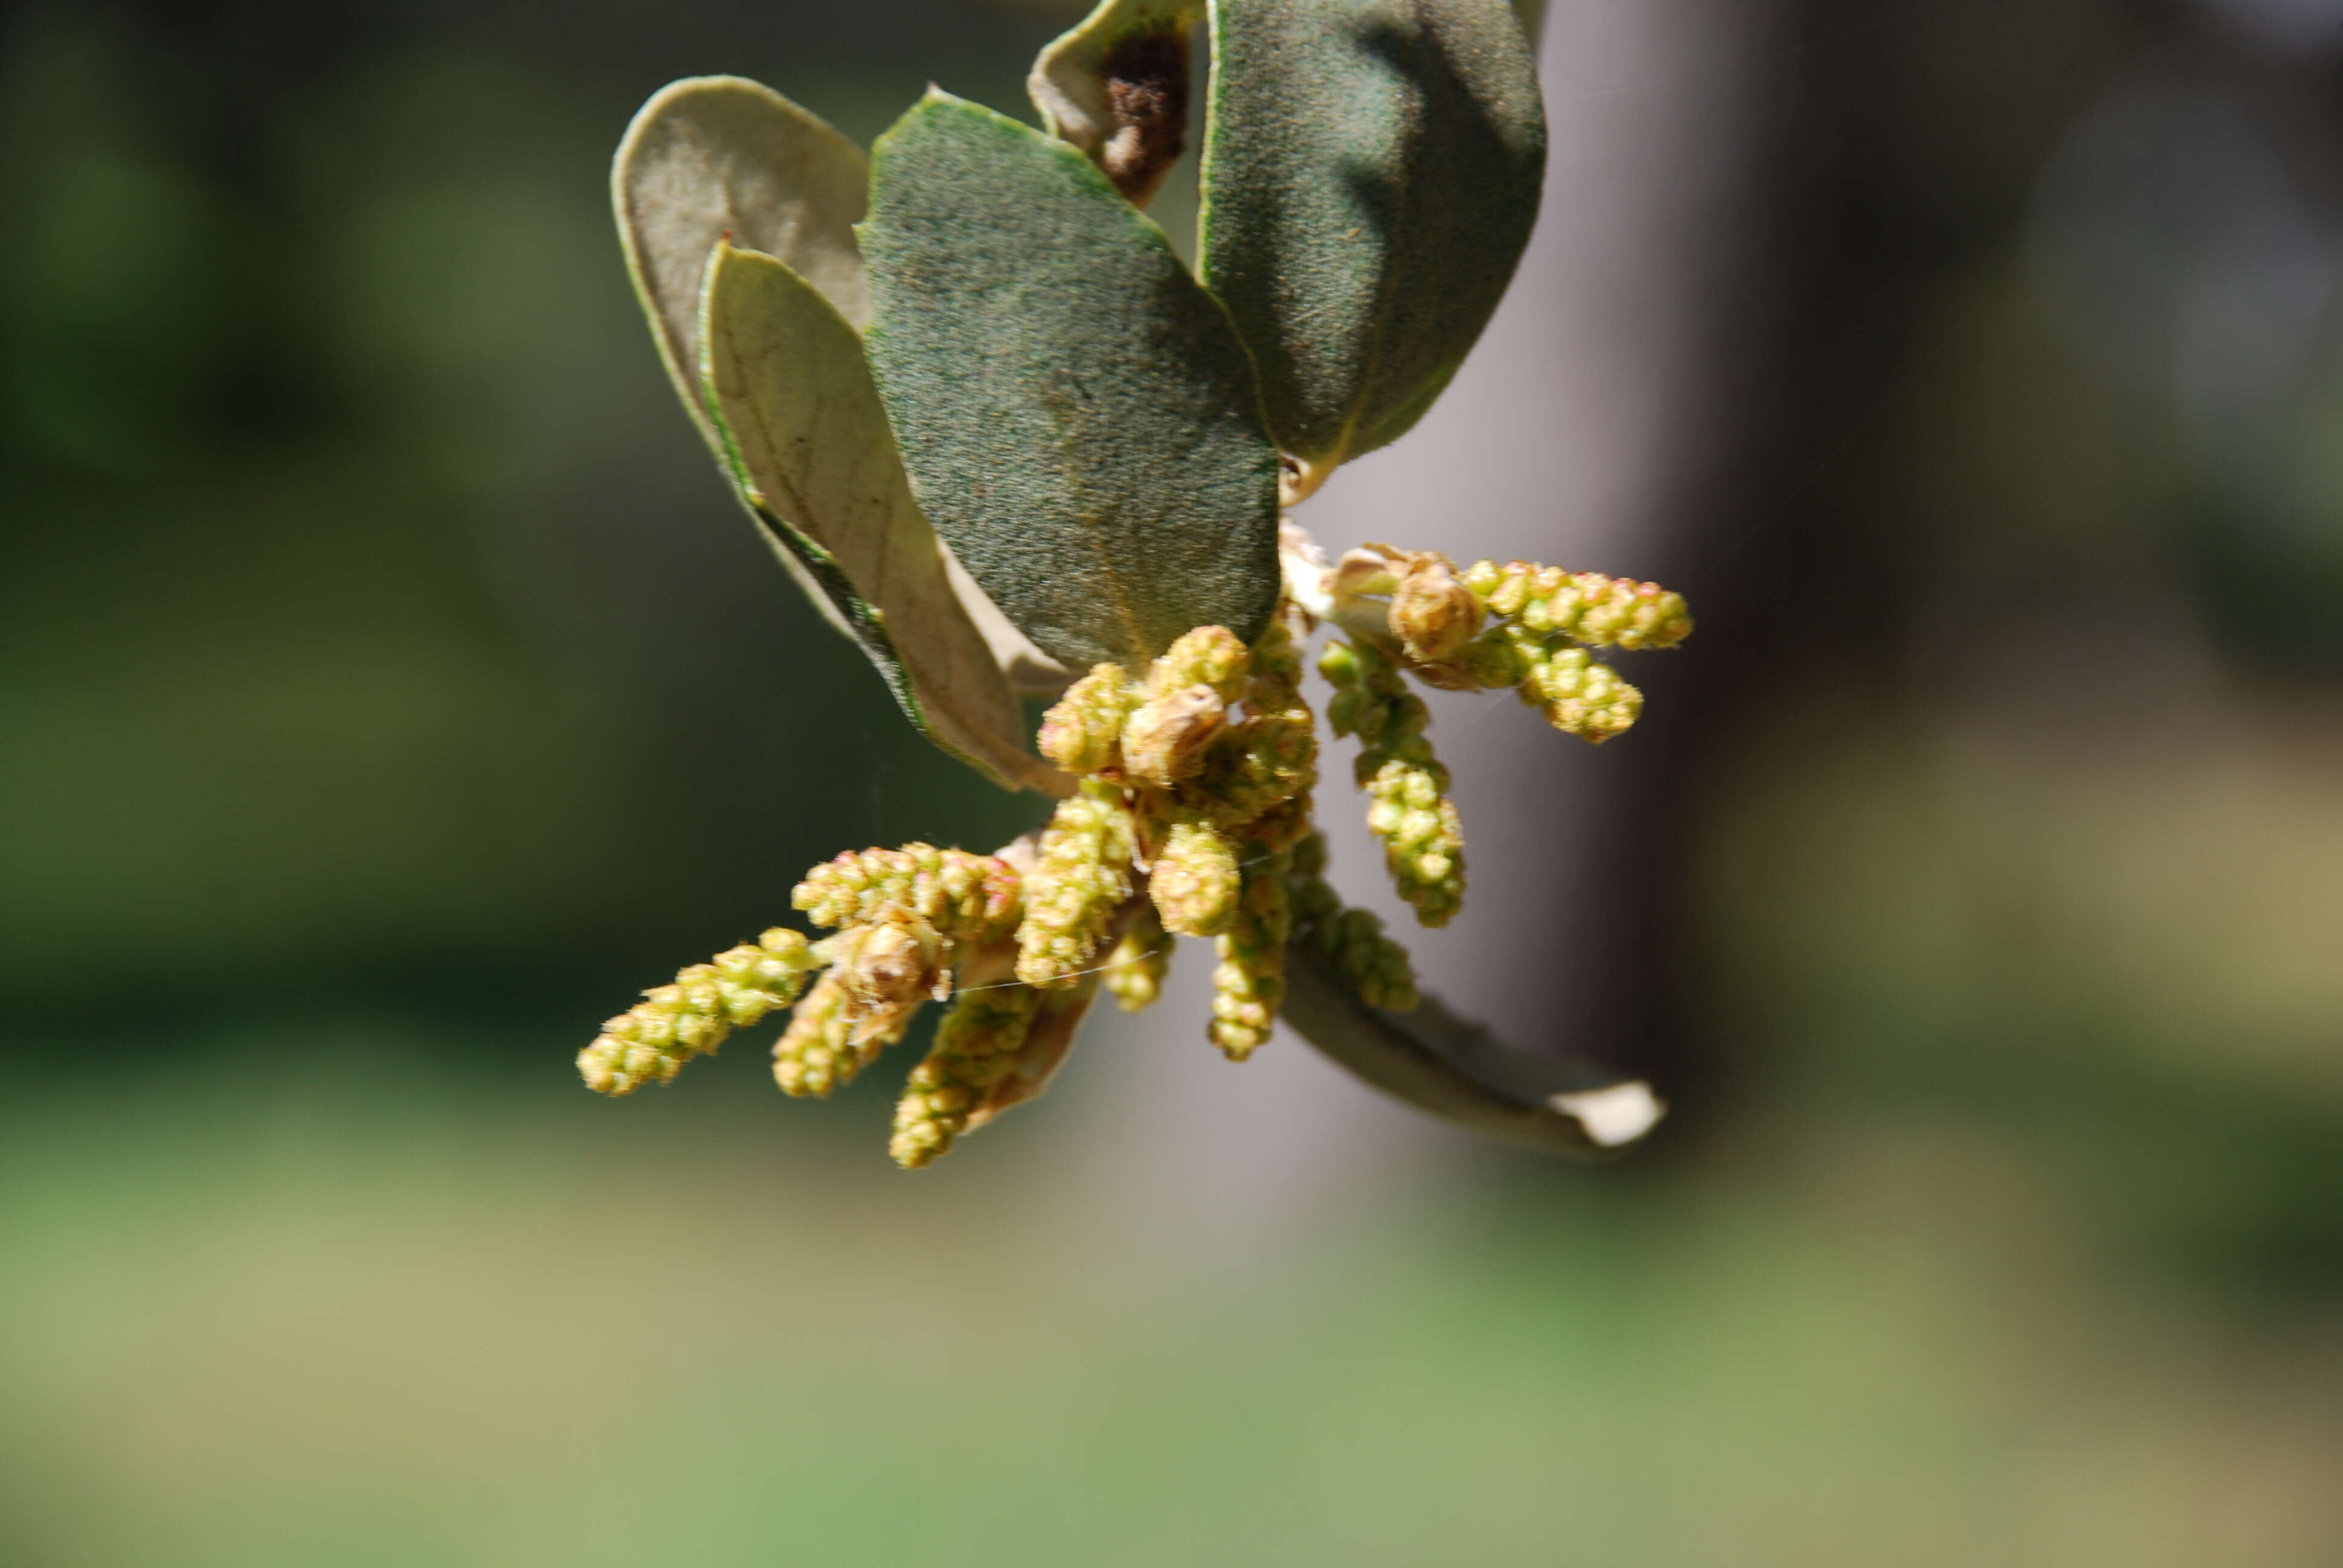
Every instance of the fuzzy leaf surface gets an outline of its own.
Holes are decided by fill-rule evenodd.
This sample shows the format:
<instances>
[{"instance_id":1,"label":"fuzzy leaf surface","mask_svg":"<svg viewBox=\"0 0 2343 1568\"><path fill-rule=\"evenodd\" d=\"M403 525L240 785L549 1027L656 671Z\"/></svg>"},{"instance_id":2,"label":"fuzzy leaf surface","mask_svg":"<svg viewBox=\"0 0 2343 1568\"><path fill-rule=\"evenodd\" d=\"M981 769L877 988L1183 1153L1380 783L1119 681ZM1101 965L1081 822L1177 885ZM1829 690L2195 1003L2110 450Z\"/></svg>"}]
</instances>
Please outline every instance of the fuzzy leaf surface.
<instances>
[{"instance_id":1,"label":"fuzzy leaf surface","mask_svg":"<svg viewBox=\"0 0 2343 1568\"><path fill-rule=\"evenodd\" d=\"M1247 354L1222 308L1191 276L1163 236L1076 148L978 106L933 91L877 144L870 216L860 230L877 308L867 346L920 508L995 604L1043 650L1072 670L1111 659L1139 668L1198 625L1222 624L1249 640L1263 628L1278 597L1276 455L1262 426Z\"/></svg>"},{"instance_id":2,"label":"fuzzy leaf surface","mask_svg":"<svg viewBox=\"0 0 2343 1568\"><path fill-rule=\"evenodd\" d=\"M1463 361L1503 294L1535 219L1545 154L1545 128L1532 54L1509 0L1216 0L1213 8L1213 78L1203 166L1200 246L1203 280L1227 306L1258 361L1270 428L1302 469L1293 491L1304 496L1339 464L1394 440L1421 417Z\"/></svg>"},{"instance_id":3,"label":"fuzzy leaf surface","mask_svg":"<svg viewBox=\"0 0 2343 1568\"><path fill-rule=\"evenodd\" d=\"M857 333L825 297L781 260L719 241L706 269L700 383L745 498L776 541L790 551L828 595L885 674L907 713L930 737L1012 789L1047 771L1023 749L1021 706L981 633L953 592L944 549L914 502Z\"/></svg>"}]
</instances>

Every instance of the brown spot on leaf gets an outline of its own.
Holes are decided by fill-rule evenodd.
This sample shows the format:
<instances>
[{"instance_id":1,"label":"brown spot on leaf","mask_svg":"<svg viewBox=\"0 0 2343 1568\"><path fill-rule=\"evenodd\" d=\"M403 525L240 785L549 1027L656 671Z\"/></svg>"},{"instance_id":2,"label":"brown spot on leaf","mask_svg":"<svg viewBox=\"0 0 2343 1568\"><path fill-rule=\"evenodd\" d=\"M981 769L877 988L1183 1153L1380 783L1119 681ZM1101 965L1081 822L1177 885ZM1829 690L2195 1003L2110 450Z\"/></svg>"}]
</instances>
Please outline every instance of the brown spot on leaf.
<instances>
[{"instance_id":1,"label":"brown spot on leaf","mask_svg":"<svg viewBox=\"0 0 2343 1568\"><path fill-rule=\"evenodd\" d=\"M1190 89L1189 42L1184 30L1133 34L1107 47L1101 61L1111 126L1099 156L1101 166L1127 199L1141 206L1153 197L1183 150Z\"/></svg>"}]
</instances>

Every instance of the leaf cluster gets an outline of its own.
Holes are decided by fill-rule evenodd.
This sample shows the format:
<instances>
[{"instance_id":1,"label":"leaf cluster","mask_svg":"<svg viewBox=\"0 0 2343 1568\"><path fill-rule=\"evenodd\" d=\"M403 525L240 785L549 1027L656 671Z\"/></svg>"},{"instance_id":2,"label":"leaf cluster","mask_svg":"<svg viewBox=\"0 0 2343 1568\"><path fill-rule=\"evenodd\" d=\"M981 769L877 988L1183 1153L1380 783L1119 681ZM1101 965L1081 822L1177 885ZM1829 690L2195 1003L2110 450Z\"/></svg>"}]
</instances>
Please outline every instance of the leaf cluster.
<instances>
[{"instance_id":1,"label":"leaf cluster","mask_svg":"<svg viewBox=\"0 0 2343 1568\"><path fill-rule=\"evenodd\" d=\"M932 88L865 155L817 117L759 84L723 75L676 82L643 106L615 160L614 196L629 269L678 392L769 542L828 616L865 648L915 725L1001 784L1065 790L1026 746L1018 699L1103 661L1141 668L1191 628L1218 624L1250 640L1265 628L1280 594L1277 518L1342 462L1393 440L1420 418L1461 363L1505 288L1536 213L1545 130L1523 21L1504 0L1107 0L1038 59L1030 85L1043 130ZM1186 144L1198 28L1209 41L1199 267L1192 274L1143 208Z\"/></svg>"}]
</instances>

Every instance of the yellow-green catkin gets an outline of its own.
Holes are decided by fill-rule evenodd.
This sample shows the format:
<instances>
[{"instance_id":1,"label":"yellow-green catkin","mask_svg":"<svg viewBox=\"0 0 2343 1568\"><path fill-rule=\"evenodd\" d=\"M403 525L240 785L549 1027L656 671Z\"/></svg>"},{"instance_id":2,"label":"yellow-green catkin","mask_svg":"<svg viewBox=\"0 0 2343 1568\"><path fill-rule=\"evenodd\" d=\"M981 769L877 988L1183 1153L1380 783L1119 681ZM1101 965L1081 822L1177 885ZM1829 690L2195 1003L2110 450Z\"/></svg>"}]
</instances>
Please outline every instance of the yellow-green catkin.
<instances>
[{"instance_id":1,"label":"yellow-green catkin","mask_svg":"<svg viewBox=\"0 0 2343 1568\"><path fill-rule=\"evenodd\" d=\"M1352 645L1336 639L1322 654L1320 669L1338 689L1328 713L1336 734L1355 734L1362 744L1354 776L1370 798L1368 825L1384 846L1387 866L1400 893L1425 926L1444 926L1461 908L1466 884L1461 819L1448 794L1450 778L1423 735L1429 714L1420 699L1407 691L1391 660L1371 644Z\"/></svg>"},{"instance_id":2,"label":"yellow-green catkin","mask_svg":"<svg viewBox=\"0 0 2343 1568\"><path fill-rule=\"evenodd\" d=\"M1166 930L1172 933L1213 938L1226 930L1237 910L1240 879L1237 847L1227 836L1203 822L1182 822L1173 825L1155 861L1150 885L1152 905Z\"/></svg>"},{"instance_id":3,"label":"yellow-green catkin","mask_svg":"<svg viewBox=\"0 0 2343 1568\"><path fill-rule=\"evenodd\" d=\"M1691 634L1694 626L1683 596L1654 584L1591 573L1573 573L1521 560L1505 564L1482 559L1465 570L1462 584L1493 614L1518 621L1533 632L1557 635L1588 647L1617 647L1630 650L1673 648Z\"/></svg>"},{"instance_id":4,"label":"yellow-green catkin","mask_svg":"<svg viewBox=\"0 0 2343 1568\"><path fill-rule=\"evenodd\" d=\"M965 990L939 1023L930 1053L911 1074L897 1109L890 1152L906 1169L925 1166L950 1150L988 1093L1014 1068L1041 1000L1041 992L1020 983Z\"/></svg>"},{"instance_id":5,"label":"yellow-green catkin","mask_svg":"<svg viewBox=\"0 0 2343 1568\"><path fill-rule=\"evenodd\" d=\"M965 942L1008 932L1020 914L1020 879L1015 870L1001 859L915 842L895 849L879 849L846 852L810 869L793 891L792 904L820 926L868 925L896 910L920 917L946 941Z\"/></svg>"},{"instance_id":6,"label":"yellow-green catkin","mask_svg":"<svg viewBox=\"0 0 2343 1568\"><path fill-rule=\"evenodd\" d=\"M1219 770L1221 796L1247 823L1304 795L1315 784L1317 741L1313 716L1301 690L1301 649L1283 617L1275 618L1253 647L1251 679L1245 696L1246 718L1232 731L1225 747L1230 760Z\"/></svg>"},{"instance_id":7,"label":"yellow-green catkin","mask_svg":"<svg viewBox=\"0 0 2343 1568\"><path fill-rule=\"evenodd\" d=\"M1162 697L1198 685L1211 689L1226 705L1238 701L1245 692L1252 655L1246 645L1225 627L1206 625L1181 636L1151 666L1147 675L1145 697Z\"/></svg>"},{"instance_id":8,"label":"yellow-green catkin","mask_svg":"<svg viewBox=\"0 0 2343 1568\"><path fill-rule=\"evenodd\" d=\"M1367 1003L1396 1011L1411 1010L1421 1000L1406 949L1385 934L1381 920L1369 910L1345 908L1324 875L1326 856L1323 838L1312 829L1294 847L1287 879L1292 903L1292 940L1315 949L1332 960L1344 981Z\"/></svg>"},{"instance_id":9,"label":"yellow-green catkin","mask_svg":"<svg viewBox=\"0 0 2343 1568\"><path fill-rule=\"evenodd\" d=\"M1575 647L1539 651L1542 657L1523 658L1524 668L1516 687L1523 701L1540 708L1554 729L1597 744L1632 729L1641 713L1644 700L1639 689L1622 679L1607 666L1594 661L1584 648Z\"/></svg>"},{"instance_id":10,"label":"yellow-green catkin","mask_svg":"<svg viewBox=\"0 0 2343 1568\"><path fill-rule=\"evenodd\" d=\"M801 933L776 927L753 944L738 945L708 963L690 966L679 973L674 983L646 991L646 1000L603 1025L602 1034L579 1054L578 1066L588 1087L612 1095L629 1093L646 1082L668 1082L692 1056L713 1052L733 1029L755 1023L771 1010L789 1004L820 961Z\"/></svg>"},{"instance_id":11,"label":"yellow-green catkin","mask_svg":"<svg viewBox=\"0 0 2343 1568\"><path fill-rule=\"evenodd\" d=\"M1291 909L1286 879L1291 853L1251 853L1242 870L1238 910L1228 930L1216 940L1217 961L1209 1038L1232 1061L1242 1061L1268 1040L1285 991L1285 945L1291 930Z\"/></svg>"},{"instance_id":12,"label":"yellow-green catkin","mask_svg":"<svg viewBox=\"0 0 2343 1568\"><path fill-rule=\"evenodd\" d=\"M1521 562L1478 560L1458 580L1496 623L1460 648L1445 668L1483 688L1514 687L1524 702L1541 709L1557 729L1598 744L1630 729L1642 712L1643 694L1584 650L1610 645L1631 650L1674 648L1693 631L1693 621L1682 596L1649 583Z\"/></svg>"},{"instance_id":13,"label":"yellow-green catkin","mask_svg":"<svg viewBox=\"0 0 2343 1568\"><path fill-rule=\"evenodd\" d=\"M889 1041L874 1034L856 1042L852 998L836 976L826 973L802 998L773 1050L773 1076L781 1091L793 1097L824 1098L851 1081Z\"/></svg>"},{"instance_id":14,"label":"yellow-green catkin","mask_svg":"<svg viewBox=\"0 0 2343 1568\"><path fill-rule=\"evenodd\" d=\"M1056 987L1072 984L1098 951L1117 908L1131 895L1131 865L1137 851L1134 821L1120 789L1091 781L1077 796L1061 802L1041 839L1036 865L1024 879L1024 918L1018 929L1017 978L1028 986Z\"/></svg>"},{"instance_id":15,"label":"yellow-green catkin","mask_svg":"<svg viewBox=\"0 0 2343 1568\"><path fill-rule=\"evenodd\" d=\"M1111 952L1103 980L1121 1010L1135 1014L1154 1004L1160 998L1174 944L1151 903L1141 908L1125 934Z\"/></svg>"},{"instance_id":16,"label":"yellow-green catkin","mask_svg":"<svg viewBox=\"0 0 2343 1568\"><path fill-rule=\"evenodd\" d=\"M1126 719L1141 699L1141 692L1119 665L1101 664L1069 688L1045 716L1037 739L1041 753L1062 770L1080 776L1094 776L1120 766L1120 744Z\"/></svg>"}]
</instances>

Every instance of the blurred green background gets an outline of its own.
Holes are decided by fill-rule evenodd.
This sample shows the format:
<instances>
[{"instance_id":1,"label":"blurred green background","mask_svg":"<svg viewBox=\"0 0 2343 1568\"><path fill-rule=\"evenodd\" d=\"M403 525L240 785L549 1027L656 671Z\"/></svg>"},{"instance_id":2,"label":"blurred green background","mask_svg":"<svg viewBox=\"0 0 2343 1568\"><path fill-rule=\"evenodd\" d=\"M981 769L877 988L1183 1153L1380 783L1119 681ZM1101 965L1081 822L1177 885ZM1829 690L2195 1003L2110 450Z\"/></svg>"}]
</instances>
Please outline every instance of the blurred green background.
<instances>
[{"instance_id":1,"label":"blurred green background","mask_svg":"<svg viewBox=\"0 0 2343 1568\"><path fill-rule=\"evenodd\" d=\"M1196 1040L1200 955L1144 1028L1102 1020L1051 1096L916 1178L884 1161L889 1070L827 1108L781 1101L750 1040L660 1093L605 1104L577 1087L568 1058L637 988L781 918L796 874L844 846L922 838L986 848L1031 819L910 735L857 653L819 625L733 510L656 368L608 228L605 160L633 107L669 77L723 69L763 78L867 141L930 80L1012 111L1030 55L1080 7L1041 1L145 5L22 5L0 27L0 1562L15 1564L996 1563L2334 1564L2343 1549L2343 7L2318 0L1557 5L1546 72L1564 120L1708 114L1669 58L1731 75L1751 153L1731 220L1743 345L1713 378L1738 440L1688 431L1719 503L1661 523L1703 645L1651 688L1678 717L1602 757L1664 776L1618 831L1665 872L1614 871L1667 1025L1630 1049L1680 1107L1654 1147L1615 1166L1562 1168L1418 1123L1285 1040L1238 1072ZM1606 16L1633 10L1650 55L1598 47Z\"/></svg>"}]
</instances>

